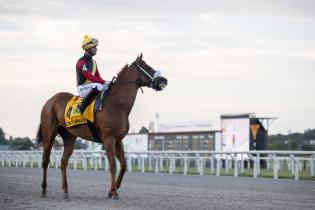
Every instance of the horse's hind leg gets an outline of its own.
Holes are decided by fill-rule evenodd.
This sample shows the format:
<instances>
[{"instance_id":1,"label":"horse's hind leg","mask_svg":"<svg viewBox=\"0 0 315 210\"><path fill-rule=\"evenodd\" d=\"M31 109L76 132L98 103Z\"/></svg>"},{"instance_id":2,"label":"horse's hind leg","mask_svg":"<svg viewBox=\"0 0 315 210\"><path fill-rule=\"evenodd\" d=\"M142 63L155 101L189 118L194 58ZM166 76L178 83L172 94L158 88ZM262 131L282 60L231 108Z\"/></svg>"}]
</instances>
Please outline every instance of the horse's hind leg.
<instances>
[{"instance_id":1,"label":"horse's hind leg","mask_svg":"<svg viewBox=\"0 0 315 210\"><path fill-rule=\"evenodd\" d=\"M73 151L76 138L76 137L72 135L65 130L62 130L62 131L58 133L61 135L64 143L64 150L63 155L61 159L61 164L62 182L62 188L64 192L64 198L68 198L68 187L67 180L66 169L68 165L68 161Z\"/></svg>"},{"instance_id":2,"label":"horse's hind leg","mask_svg":"<svg viewBox=\"0 0 315 210\"><path fill-rule=\"evenodd\" d=\"M50 155L53 144L54 141L57 134L57 126L54 126L54 128L49 128L51 127L46 125L46 126L42 124L41 129L42 129L43 139L43 148L42 163L43 173L42 186L41 184L42 190L42 197L45 197L46 193L47 183L47 170L50 160Z\"/></svg>"},{"instance_id":3,"label":"horse's hind leg","mask_svg":"<svg viewBox=\"0 0 315 210\"><path fill-rule=\"evenodd\" d=\"M125 156L124 151L122 140L121 140L116 143L116 156L120 162L120 172L116 182L117 190L120 187L124 174L126 170L127 165L126 164Z\"/></svg>"}]
</instances>

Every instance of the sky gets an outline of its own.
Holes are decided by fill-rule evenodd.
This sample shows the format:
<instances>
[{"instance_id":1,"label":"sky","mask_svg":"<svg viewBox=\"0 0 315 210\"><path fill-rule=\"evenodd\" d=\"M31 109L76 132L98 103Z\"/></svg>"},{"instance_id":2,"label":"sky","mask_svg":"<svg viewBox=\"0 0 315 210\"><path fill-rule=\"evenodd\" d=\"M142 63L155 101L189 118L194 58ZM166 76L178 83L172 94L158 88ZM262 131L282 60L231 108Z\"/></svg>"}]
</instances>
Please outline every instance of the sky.
<instances>
[{"instance_id":1,"label":"sky","mask_svg":"<svg viewBox=\"0 0 315 210\"><path fill-rule=\"evenodd\" d=\"M253 113L261 117L277 117L268 130L270 134L294 132L302 132L307 129L315 128L315 1L308 0L254 0L214 1L184 0L178 1L162 0L158 1L140 0L131 1L115 0L66 0L0 0L0 126L8 136L35 137L40 117L41 108L50 97L59 92L68 92L76 94L76 79L75 66L77 61L83 54L81 42L85 34L99 39L98 53L95 57L100 73L104 79L109 80L126 64L134 61L138 54L143 53L143 59L151 66L162 71L162 75L169 79L169 84L163 92L156 92L152 89L144 88L144 95L139 90L134 107L129 117L131 127L130 131L137 131L143 126L148 126L158 112L160 123L211 122L215 128L220 128L220 114Z\"/></svg>"}]
</instances>

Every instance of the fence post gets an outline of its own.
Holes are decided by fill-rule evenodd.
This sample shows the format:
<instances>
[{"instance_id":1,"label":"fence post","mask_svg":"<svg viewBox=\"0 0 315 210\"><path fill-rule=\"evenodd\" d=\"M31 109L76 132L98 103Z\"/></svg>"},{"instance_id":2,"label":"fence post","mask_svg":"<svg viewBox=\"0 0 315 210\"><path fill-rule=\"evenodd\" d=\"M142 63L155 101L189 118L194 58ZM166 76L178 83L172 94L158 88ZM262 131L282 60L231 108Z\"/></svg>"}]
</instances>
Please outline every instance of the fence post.
<instances>
[{"instance_id":1,"label":"fence post","mask_svg":"<svg viewBox=\"0 0 315 210\"><path fill-rule=\"evenodd\" d=\"M141 170L141 159L139 155L138 157L138 170L142 171Z\"/></svg>"},{"instance_id":2,"label":"fence post","mask_svg":"<svg viewBox=\"0 0 315 210\"><path fill-rule=\"evenodd\" d=\"M144 156L140 158L141 160L141 172L144 173L145 171L145 160Z\"/></svg>"},{"instance_id":3,"label":"fence post","mask_svg":"<svg viewBox=\"0 0 315 210\"><path fill-rule=\"evenodd\" d=\"M294 161L291 157L290 164L291 174L292 176L295 175L295 167L294 169L295 166Z\"/></svg>"},{"instance_id":4,"label":"fence post","mask_svg":"<svg viewBox=\"0 0 315 210\"><path fill-rule=\"evenodd\" d=\"M151 163L152 159L150 154L148 154L149 170L150 171L152 171L152 161Z\"/></svg>"},{"instance_id":5,"label":"fence post","mask_svg":"<svg viewBox=\"0 0 315 210\"><path fill-rule=\"evenodd\" d=\"M176 154L173 154L172 159L172 163L173 165L172 166L173 172L176 172Z\"/></svg>"},{"instance_id":6,"label":"fence post","mask_svg":"<svg viewBox=\"0 0 315 210\"><path fill-rule=\"evenodd\" d=\"M256 154L257 160L257 176L260 176L260 154L258 153ZM256 176L256 178L257 178L257 177Z\"/></svg>"},{"instance_id":7,"label":"fence post","mask_svg":"<svg viewBox=\"0 0 315 210\"><path fill-rule=\"evenodd\" d=\"M214 159L212 154L210 158L211 172L209 173L213 174L214 172Z\"/></svg>"},{"instance_id":8,"label":"fence post","mask_svg":"<svg viewBox=\"0 0 315 210\"><path fill-rule=\"evenodd\" d=\"M243 175L244 171L244 163L243 152L241 155L241 172Z\"/></svg>"},{"instance_id":9,"label":"fence post","mask_svg":"<svg viewBox=\"0 0 315 210\"><path fill-rule=\"evenodd\" d=\"M172 168L173 164L172 163L172 157L168 156L169 164L169 173L172 174L173 172Z\"/></svg>"},{"instance_id":10,"label":"fence post","mask_svg":"<svg viewBox=\"0 0 315 210\"><path fill-rule=\"evenodd\" d=\"M204 160L201 156L200 158L200 175L203 175L204 167Z\"/></svg>"},{"instance_id":11,"label":"fence post","mask_svg":"<svg viewBox=\"0 0 315 210\"><path fill-rule=\"evenodd\" d=\"M30 167L33 168L33 157L30 153Z\"/></svg>"},{"instance_id":12,"label":"fence post","mask_svg":"<svg viewBox=\"0 0 315 210\"><path fill-rule=\"evenodd\" d=\"M42 160L41 162L41 157L37 155L37 160L38 168L41 168L41 164Z\"/></svg>"},{"instance_id":13,"label":"fence post","mask_svg":"<svg viewBox=\"0 0 315 210\"><path fill-rule=\"evenodd\" d=\"M278 161L275 156L274 161L273 167L274 169L274 179L278 179L278 165L277 161Z\"/></svg>"},{"instance_id":14,"label":"fence post","mask_svg":"<svg viewBox=\"0 0 315 210\"><path fill-rule=\"evenodd\" d=\"M195 158L193 159L195 163L195 168L196 166L197 172L201 173L200 172L200 165L199 156L200 158L199 154L195 154Z\"/></svg>"},{"instance_id":15,"label":"fence post","mask_svg":"<svg viewBox=\"0 0 315 210\"><path fill-rule=\"evenodd\" d=\"M25 155L23 158L23 168L27 167L26 166L26 161L27 159Z\"/></svg>"},{"instance_id":16,"label":"fence post","mask_svg":"<svg viewBox=\"0 0 315 210\"><path fill-rule=\"evenodd\" d=\"M158 173L159 171L159 160L158 156L155 156L155 173Z\"/></svg>"},{"instance_id":17,"label":"fence post","mask_svg":"<svg viewBox=\"0 0 315 210\"><path fill-rule=\"evenodd\" d=\"M162 155L159 155L159 161L160 171L163 171L164 168L163 163L163 159Z\"/></svg>"},{"instance_id":18,"label":"fence post","mask_svg":"<svg viewBox=\"0 0 315 210\"><path fill-rule=\"evenodd\" d=\"M257 157L253 159L253 177L256 178L257 178Z\"/></svg>"},{"instance_id":19,"label":"fence post","mask_svg":"<svg viewBox=\"0 0 315 210\"><path fill-rule=\"evenodd\" d=\"M221 163L220 164L221 160L220 158L215 159L217 160L216 165L216 176L220 176L220 169L221 171L220 167Z\"/></svg>"},{"instance_id":20,"label":"fence post","mask_svg":"<svg viewBox=\"0 0 315 210\"><path fill-rule=\"evenodd\" d=\"M84 154L83 162L83 166L84 170L87 170L87 158Z\"/></svg>"},{"instance_id":21,"label":"fence post","mask_svg":"<svg viewBox=\"0 0 315 210\"><path fill-rule=\"evenodd\" d=\"M17 156L15 154L15 167L17 168L19 165L19 161Z\"/></svg>"},{"instance_id":22,"label":"fence post","mask_svg":"<svg viewBox=\"0 0 315 210\"><path fill-rule=\"evenodd\" d=\"M2 158L2 167L5 167L5 155L3 155Z\"/></svg>"},{"instance_id":23,"label":"fence post","mask_svg":"<svg viewBox=\"0 0 315 210\"><path fill-rule=\"evenodd\" d=\"M9 167L12 167L12 158L10 154L8 156L8 160L7 158L9 165L8 163Z\"/></svg>"},{"instance_id":24,"label":"fence post","mask_svg":"<svg viewBox=\"0 0 315 210\"><path fill-rule=\"evenodd\" d=\"M251 153L248 153L248 155L253 162L253 178L257 178L257 154L256 157L253 157Z\"/></svg>"},{"instance_id":25,"label":"fence post","mask_svg":"<svg viewBox=\"0 0 315 210\"><path fill-rule=\"evenodd\" d=\"M94 170L97 170L98 167L96 166L98 165L97 156L92 155L93 162L94 166Z\"/></svg>"},{"instance_id":26,"label":"fence post","mask_svg":"<svg viewBox=\"0 0 315 210\"><path fill-rule=\"evenodd\" d=\"M128 165L127 163L128 171L128 172L132 172L132 158L130 154L127 155L127 159Z\"/></svg>"},{"instance_id":27,"label":"fence post","mask_svg":"<svg viewBox=\"0 0 315 210\"><path fill-rule=\"evenodd\" d=\"M237 154L234 154L234 177L237 177L238 175L238 167Z\"/></svg>"},{"instance_id":28,"label":"fence post","mask_svg":"<svg viewBox=\"0 0 315 210\"><path fill-rule=\"evenodd\" d=\"M102 163L104 154L103 156L103 153L100 152L99 154L99 158L98 167L101 168L103 164Z\"/></svg>"},{"instance_id":29,"label":"fence post","mask_svg":"<svg viewBox=\"0 0 315 210\"><path fill-rule=\"evenodd\" d=\"M77 170L77 157L75 155L74 160L74 170Z\"/></svg>"},{"instance_id":30,"label":"fence post","mask_svg":"<svg viewBox=\"0 0 315 210\"><path fill-rule=\"evenodd\" d=\"M188 158L186 153L184 156L184 175L188 174L187 173L187 172L188 166L187 168L188 164Z\"/></svg>"},{"instance_id":31,"label":"fence post","mask_svg":"<svg viewBox=\"0 0 315 210\"><path fill-rule=\"evenodd\" d=\"M314 175L314 159L315 158L311 157L310 163L311 173L312 178Z\"/></svg>"},{"instance_id":32,"label":"fence post","mask_svg":"<svg viewBox=\"0 0 315 210\"><path fill-rule=\"evenodd\" d=\"M293 156L295 155L290 154L290 156L294 163L295 164L291 166L294 168L294 172L295 180L298 180L299 178L299 163L298 159Z\"/></svg>"},{"instance_id":33,"label":"fence post","mask_svg":"<svg viewBox=\"0 0 315 210\"><path fill-rule=\"evenodd\" d=\"M228 154L226 154L225 159L225 173L228 174L229 172L229 161L230 163L228 156Z\"/></svg>"},{"instance_id":34,"label":"fence post","mask_svg":"<svg viewBox=\"0 0 315 210\"><path fill-rule=\"evenodd\" d=\"M300 163L299 165L299 160L296 159L295 162L295 180L299 180L299 169Z\"/></svg>"}]
</instances>

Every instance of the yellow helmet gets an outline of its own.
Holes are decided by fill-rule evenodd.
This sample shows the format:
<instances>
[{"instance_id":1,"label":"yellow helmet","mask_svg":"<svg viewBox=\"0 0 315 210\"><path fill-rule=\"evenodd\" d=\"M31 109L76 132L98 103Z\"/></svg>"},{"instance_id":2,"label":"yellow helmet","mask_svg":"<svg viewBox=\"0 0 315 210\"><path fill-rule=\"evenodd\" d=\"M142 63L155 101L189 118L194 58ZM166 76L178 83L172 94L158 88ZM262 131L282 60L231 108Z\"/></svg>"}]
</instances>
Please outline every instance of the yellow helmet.
<instances>
[{"instance_id":1,"label":"yellow helmet","mask_svg":"<svg viewBox=\"0 0 315 210\"><path fill-rule=\"evenodd\" d=\"M85 35L83 40L82 43L82 49L85 50L89 49L90 48L94 47L98 45L98 40L94 38L90 37L87 35Z\"/></svg>"}]
</instances>

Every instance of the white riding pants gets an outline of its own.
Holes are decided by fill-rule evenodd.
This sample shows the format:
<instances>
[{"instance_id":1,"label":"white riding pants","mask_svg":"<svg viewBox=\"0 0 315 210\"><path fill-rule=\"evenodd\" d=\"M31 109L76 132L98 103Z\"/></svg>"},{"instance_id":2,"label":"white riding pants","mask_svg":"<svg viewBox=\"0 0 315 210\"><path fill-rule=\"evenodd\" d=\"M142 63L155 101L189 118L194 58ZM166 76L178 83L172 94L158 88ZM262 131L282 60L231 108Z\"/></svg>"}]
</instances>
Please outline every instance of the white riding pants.
<instances>
[{"instance_id":1,"label":"white riding pants","mask_svg":"<svg viewBox=\"0 0 315 210\"><path fill-rule=\"evenodd\" d=\"M97 90L101 91L105 89L107 90L108 89L108 85L106 83L103 85L99 83L92 83L88 84L85 84L77 86L77 90L80 97L84 98L91 92L93 88L97 88Z\"/></svg>"}]
</instances>

